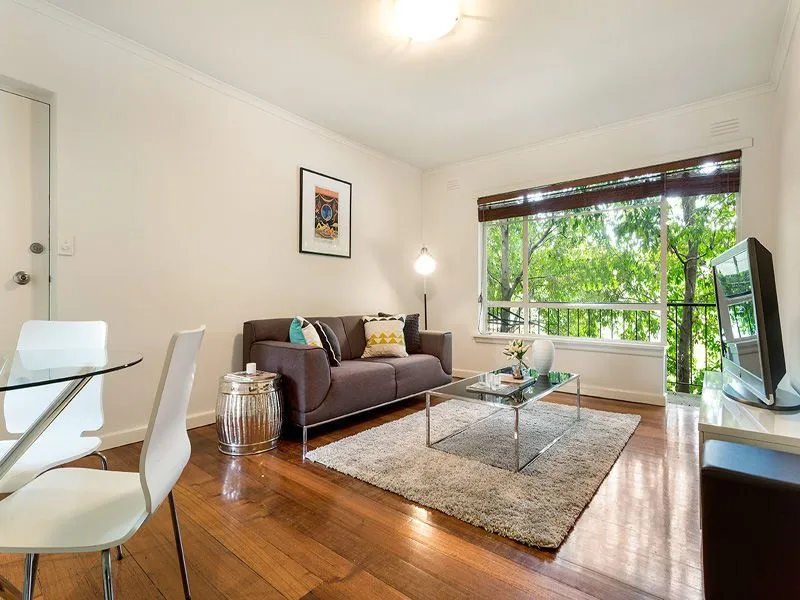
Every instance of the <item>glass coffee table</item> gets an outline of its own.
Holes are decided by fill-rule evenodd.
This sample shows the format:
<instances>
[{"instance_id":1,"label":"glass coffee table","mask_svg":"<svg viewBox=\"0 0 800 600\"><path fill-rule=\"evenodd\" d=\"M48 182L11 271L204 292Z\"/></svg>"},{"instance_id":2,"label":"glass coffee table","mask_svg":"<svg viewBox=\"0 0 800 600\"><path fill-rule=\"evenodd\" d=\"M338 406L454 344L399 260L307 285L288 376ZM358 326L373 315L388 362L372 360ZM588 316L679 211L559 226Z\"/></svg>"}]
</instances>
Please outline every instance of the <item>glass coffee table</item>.
<instances>
[{"instance_id":1,"label":"glass coffee table","mask_svg":"<svg viewBox=\"0 0 800 600\"><path fill-rule=\"evenodd\" d=\"M580 420L580 375L573 373L552 371L546 375L539 376L533 371L533 376L518 384L515 390L500 391L488 389L477 391L468 388L486 381L486 373L464 379L426 391L426 445L430 448L465 431L503 411L514 410L513 438L514 442L514 472L519 472L543 454L560 440L569 430L563 432L539 450L524 464L520 465L520 411L574 381L577 385L575 424ZM493 407L497 409L460 429L432 442L430 433L431 405L431 397L462 400ZM490 372L510 376L510 368L502 368Z\"/></svg>"}]
</instances>

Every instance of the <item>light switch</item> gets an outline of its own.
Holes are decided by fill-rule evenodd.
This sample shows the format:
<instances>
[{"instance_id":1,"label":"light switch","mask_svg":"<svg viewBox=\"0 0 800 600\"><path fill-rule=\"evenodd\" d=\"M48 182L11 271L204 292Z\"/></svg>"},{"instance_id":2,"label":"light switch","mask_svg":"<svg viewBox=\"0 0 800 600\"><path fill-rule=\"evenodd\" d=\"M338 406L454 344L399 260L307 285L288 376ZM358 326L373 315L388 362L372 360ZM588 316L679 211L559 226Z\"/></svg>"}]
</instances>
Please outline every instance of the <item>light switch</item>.
<instances>
[{"instance_id":1,"label":"light switch","mask_svg":"<svg viewBox=\"0 0 800 600\"><path fill-rule=\"evenodd\" d=\"M74 236L62 236L59 241L58 250L58 254L62 256L70 256L74 255L75 249L75 240Z\"/></svg>"}]
</instances>

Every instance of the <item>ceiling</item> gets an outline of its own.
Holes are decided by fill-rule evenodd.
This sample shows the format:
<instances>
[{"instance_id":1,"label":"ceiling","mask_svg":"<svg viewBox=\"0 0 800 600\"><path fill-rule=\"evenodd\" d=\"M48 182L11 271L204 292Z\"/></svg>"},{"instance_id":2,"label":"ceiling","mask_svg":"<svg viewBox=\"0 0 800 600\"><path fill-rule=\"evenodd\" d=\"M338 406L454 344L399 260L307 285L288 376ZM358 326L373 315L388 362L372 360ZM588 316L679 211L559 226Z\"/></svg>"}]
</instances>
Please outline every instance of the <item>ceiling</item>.
<instances>
[{"instance_id":1,"label":"ceiling","mask_svg":"<svg viewBox=\"0 0 800 600\"><path fill-rule=\"evenodd\" d=\"M386 26L390 0L51 0L52 3L282 108L361 143L425 169L562 136L768 83L789 0L462 0L465 16L450 35L433 43L413 43L393 37Z\"/></svg>"}]
</instances>

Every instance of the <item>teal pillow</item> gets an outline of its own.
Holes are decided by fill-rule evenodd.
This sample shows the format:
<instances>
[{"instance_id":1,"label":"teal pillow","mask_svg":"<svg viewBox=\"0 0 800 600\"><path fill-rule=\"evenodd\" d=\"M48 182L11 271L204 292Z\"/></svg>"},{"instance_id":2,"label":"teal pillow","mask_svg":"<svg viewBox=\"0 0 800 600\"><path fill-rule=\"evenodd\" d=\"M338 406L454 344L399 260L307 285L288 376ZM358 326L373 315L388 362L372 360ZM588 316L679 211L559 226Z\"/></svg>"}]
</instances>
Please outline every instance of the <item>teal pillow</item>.
<instances>
[{"instance_id":1,"label":"teal pillow","mask_svg":"<svg viewBox=\"0 0 800 600\"><path fill-rule=\"evenodd\" d=\"M303 326L301 320L297 318L294 318L290 325L289 334L289 341L294 344L306 344L305 337L302 330Z\"/></svg>"},{"instance_id":2,"label":"teal pillow","mask_svg":"<svg viewBox=\"0 0 800 600\"><path fill-rule=\"evenodd\" d=\"M295 344L308 345L322 348L323 346L319 335L313 325L303 317L296 316L290 325L289 334L290 342Z\"/></svg>"}]
</instances>

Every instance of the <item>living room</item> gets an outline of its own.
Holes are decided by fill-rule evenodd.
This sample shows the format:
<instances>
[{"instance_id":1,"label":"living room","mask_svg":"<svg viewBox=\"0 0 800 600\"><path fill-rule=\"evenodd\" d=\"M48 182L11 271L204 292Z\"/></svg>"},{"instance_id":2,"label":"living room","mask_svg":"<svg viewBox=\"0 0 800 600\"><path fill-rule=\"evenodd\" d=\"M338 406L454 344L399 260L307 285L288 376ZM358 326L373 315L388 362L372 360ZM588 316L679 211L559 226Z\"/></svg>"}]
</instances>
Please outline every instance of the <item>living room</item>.
<instances>
[{"instance_id":1,"label":"living room","mask_svg":"<svg viewBox=\"0 0 800 600\"><path fill-rule=\"evenodd\" d=\"M82 554L42 545L39 552L0 540L0 597L98 597L163 598L204 597L494 597L701 598L746 596L744 577L710 589L701 506L701 445L715 426L702 430L705 371L719 372L723 361L711 260L735 244L755 237L772 255L787 379L800 386L800 312L796 300L800 75L796 0L647 2L444 1L163 2L0 0L0 152L6 261L0 355L13 357L24 321L104 322L115 370L102 373L102 420L91 431L111 470L135 472L163 388L171 334L205 325L185 421L193 451L168 498L183 532L182 580L166 501L119 545L125 558L106 562L97 543ZM596 415L597 430L566 429L527 446L525 410L508 411L507 428L465 450L451 439L425 444L425 421L435 434L443 422L468 424L467 412L435 422L451 401L426 392L448 383L447 398L467 398L467 384L494 384L485 372L515 365L502 351L519 338L526 368L573 375L545 389L535 403L587 428ZM280 439L266 452L237 456L219 453L220 378L250 364L283 377L272 381L282 396ZM270 344L290 344L291 322L305 316L321 343L314 322L332 324L341 363L381 362L370 379L334 389L336 371L355 367L321 363L327 387L295 375L297 344L278 353ZM721 200L727 221L695 221L705 226L696 293L686 302L685 251L670 241L695 234L673 226L673 199L694 184ZM535 227L584 232L592 220L598 252L548 288L540 270L585 252L559 233L532 250ZM0 373L4 407L0 457L22 458L26 428L12 429L7 402L14 390L12 357ZM657 194L591 200L597 186L648 185L656 175L667 183ZM790 574L767 582L766 570L751 576L768 598L794 597L799 587ZM362 360L371 332L392 325L402 347ZM405 421L411 434L391 449L369 436L398 430ZM416 358L440 370L402 375L397 362ZM747 406L764 428L784 426L772 410ZM246 323L269 323L279 329L249 341ZM418 353L405 356L416 313L421 331ZM765 432L757 446L788 450ZM48 478L43 467L17 494ZM100 471L87 451L76 465ZM581 461L568 452L571 438L584 449ZM587 274L607 278L601 296ZM569 508L545 501L555 488ZM566 463L582 470L569 486ZM380 470L380 452L399 470ZM337 224L319 233L316 218ZM614 286L604 273L613 256ZM407 447L406 462L390 453Z\"/></svg>"}]
</instances>

